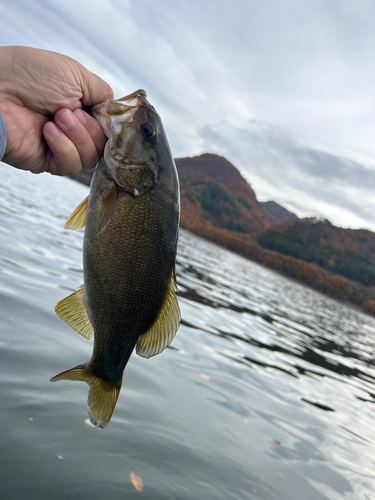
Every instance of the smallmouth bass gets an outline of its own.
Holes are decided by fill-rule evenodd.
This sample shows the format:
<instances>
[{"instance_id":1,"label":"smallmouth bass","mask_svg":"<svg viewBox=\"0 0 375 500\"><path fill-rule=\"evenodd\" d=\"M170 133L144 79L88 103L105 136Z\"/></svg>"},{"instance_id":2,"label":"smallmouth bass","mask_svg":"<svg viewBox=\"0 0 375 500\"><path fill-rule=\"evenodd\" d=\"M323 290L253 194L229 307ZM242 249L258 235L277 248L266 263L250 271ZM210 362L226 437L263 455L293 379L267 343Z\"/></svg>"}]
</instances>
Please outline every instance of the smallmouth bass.
<instances>
[{"instance_id":1,"label":"smallmouth bass","mask_svg":"<svg viewBox=\"0 0 375 500\"><path fill-rule=\"evenodd\" d=\"M108 138L103 155L96 168L92 181L89 196L70 214L64 229L85 229L83 245L84 284L74 293L59 302L55 309L58 316L85 338L90 339L94 334L94 345L91 359L87 362L55 376L50 380L79 380L89 384L88 411L92 424L103 429L111 419L121 388L123 372L134 349L140 356L148 358L161 352L173 339L179 327L180 312L176 296L175 264L180 208L178 175L160 117L148 101L145 90L139 90L126 97L93 106L93 113Z\"/></svg>"}]
</instances>

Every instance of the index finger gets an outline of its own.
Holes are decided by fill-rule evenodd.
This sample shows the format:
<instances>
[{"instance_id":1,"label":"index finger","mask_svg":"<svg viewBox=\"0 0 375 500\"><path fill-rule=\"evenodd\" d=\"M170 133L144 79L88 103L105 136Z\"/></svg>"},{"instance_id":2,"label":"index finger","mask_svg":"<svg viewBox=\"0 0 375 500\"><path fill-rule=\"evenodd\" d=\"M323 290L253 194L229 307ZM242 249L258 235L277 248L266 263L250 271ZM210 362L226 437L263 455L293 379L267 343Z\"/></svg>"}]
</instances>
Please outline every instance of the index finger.
<instances>
[{"instance_id":1,"label":"index finger","mask_svg":"<svg viewBox=\"0 0 375 500\"><path fill-rule=\"evenodd\" d=\"M99 122L93 117L84 111L80 109L76 109L73 113L80 123L85 127L94 143L98 153L99 157L102 156L107 139Z\"/></svg>"}]
</instances>

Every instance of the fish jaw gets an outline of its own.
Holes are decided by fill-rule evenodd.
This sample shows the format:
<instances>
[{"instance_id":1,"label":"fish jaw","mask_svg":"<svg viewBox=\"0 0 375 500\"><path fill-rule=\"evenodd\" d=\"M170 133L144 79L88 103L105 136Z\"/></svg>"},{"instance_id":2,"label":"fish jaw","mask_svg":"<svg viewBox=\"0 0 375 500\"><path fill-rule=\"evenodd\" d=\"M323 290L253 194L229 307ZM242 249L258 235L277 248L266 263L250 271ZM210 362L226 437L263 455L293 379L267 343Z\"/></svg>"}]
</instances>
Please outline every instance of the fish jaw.
<instances>
[{"instance_id":1,"label":"fish jaw","mask_svg":"<svg viewBox=\"0 0 375 500\"><path fill-rule=\"evenodd\" d=\"M131 123L133 120L135 112L146 102L147 94L142 88L129 95L116 100L109 100L104 103L97 104L92 109L93 114L102 127L105 134L109 139L112 133L114 132L125 123Z\"/></svg>"}]
</instances>

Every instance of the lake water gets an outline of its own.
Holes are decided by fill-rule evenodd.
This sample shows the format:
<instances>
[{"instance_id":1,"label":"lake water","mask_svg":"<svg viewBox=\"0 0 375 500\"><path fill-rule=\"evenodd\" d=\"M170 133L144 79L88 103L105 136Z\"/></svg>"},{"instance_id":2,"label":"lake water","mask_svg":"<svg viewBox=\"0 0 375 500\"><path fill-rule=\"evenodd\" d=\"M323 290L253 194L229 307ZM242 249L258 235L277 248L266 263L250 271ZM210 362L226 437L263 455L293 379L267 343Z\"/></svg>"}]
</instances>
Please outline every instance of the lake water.
<instances>
[{"instance_id":1,"label":"lake water","mask_svg":"<svg viewBox=\"0 0 375 500\"><path fill-rule=\"evenodd\" d=\"M21 172L0 164L0 496L1 500L82 499L269 499L282 500L375 499L375 319L186 232L180 232L177 265L182 324L171 347L149 361L133 355L125 371L122 391L110 425L101 431L88 425L86 406L88 387L85 383L48 382L53 375L90 359L92 346L61 321L54 313L54 304L82 284L82 232L63 232L64 221L89 190L70 179ZM133 472L143 479L143 491L136 490L129 476Z\"/></svg>"}]
</instances>

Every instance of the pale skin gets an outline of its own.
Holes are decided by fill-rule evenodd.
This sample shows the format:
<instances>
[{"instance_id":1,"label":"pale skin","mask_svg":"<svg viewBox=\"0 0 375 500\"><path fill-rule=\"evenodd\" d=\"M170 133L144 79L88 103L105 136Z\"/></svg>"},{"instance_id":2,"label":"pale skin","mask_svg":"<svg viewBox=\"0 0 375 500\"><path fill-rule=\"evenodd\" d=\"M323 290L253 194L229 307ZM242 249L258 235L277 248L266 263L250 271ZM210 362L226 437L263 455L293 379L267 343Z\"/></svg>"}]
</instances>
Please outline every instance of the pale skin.
<instances>
[{"instance_id":1,"label":"pale skin","mask_svg":"<svg viewBox=\"0 0 375 500\"><path fill-rule=\"evenodd\" d=\"M7 134L7 144L3 161L17 168L30 171L34 173L49 172L55 175L71 175L79 173L83 169L93 169L102 154L107 139L96 119L82 109L114 98L113 91L109 85L78 62L66 56L53 52L26 47L13 46L0 48L0 109L5 123Z\"/></svg>"}]
</instances>

